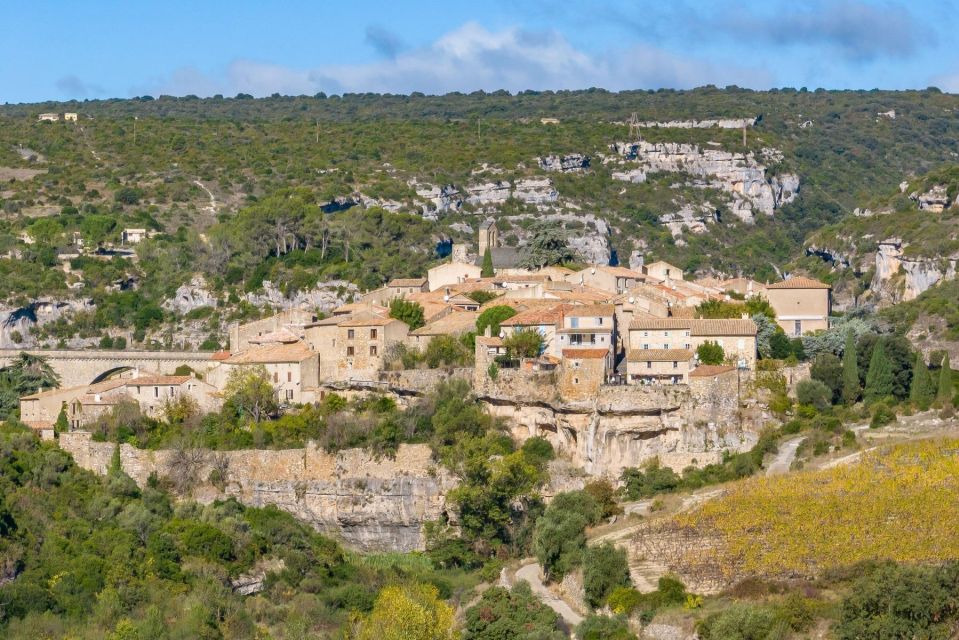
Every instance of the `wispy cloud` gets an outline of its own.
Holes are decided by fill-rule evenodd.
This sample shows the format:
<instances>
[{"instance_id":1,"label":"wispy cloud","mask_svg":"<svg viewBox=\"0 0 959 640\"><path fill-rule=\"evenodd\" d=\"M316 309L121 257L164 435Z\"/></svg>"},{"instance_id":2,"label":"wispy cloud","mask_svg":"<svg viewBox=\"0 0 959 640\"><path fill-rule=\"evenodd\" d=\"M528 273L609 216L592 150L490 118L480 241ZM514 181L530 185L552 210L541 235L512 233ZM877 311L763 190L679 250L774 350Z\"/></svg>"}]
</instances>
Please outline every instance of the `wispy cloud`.
<instances>
[{"instance_id":1,"label":"wispy cloud","mask_svg":"<svg viewBox=\"0 0 959 640\"><path fill-rule=\"evenodd\" d=\"M474 22L469 22L441 37L429 46L397 53L387 59L361 64L325 65L310 69L300 69L246 60L233 61L221 74L196 77L195 70L180 70L158 84L157 92L177 94L197 93L197 87L207 86L205 94L243 92L261 96L275 92L295 94L362 92L407 93L413 91L432 93L479 90L572 89L597 86L614 90L633 88L686 88L708 84L734 84L757 87L769 86L773 79L763 67L714 63L673 53L645 44L596 54L579 50L557 31L534 31L515 28L491 31Z\"/></svg>"}]
</instances>

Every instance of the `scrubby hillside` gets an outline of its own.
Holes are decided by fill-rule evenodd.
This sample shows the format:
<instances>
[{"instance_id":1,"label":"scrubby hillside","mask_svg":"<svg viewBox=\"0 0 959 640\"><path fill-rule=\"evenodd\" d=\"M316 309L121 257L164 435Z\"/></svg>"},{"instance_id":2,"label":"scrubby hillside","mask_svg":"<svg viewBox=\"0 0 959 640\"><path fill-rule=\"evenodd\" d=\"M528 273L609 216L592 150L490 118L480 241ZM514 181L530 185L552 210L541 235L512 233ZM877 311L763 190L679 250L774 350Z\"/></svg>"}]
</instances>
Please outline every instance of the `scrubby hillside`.
<instances>
[{"instance_id":1,"label":"scrubby hillside","mask_svg":"<svg viewBox=\"0 0 959 640\"><path fill-rule=\"evenodd\" d=\"M895 189L904 176L919 175L948 161L959 135L959 98L935 92L754 91L707 88L685 92L528 92L437 96L337 96L212 99L168 97L0 107L0 170L6 181L1 191L0 270L8 284L8 309L17 324L0 331L3 346L37 343L96 344L105 333L135 342L168 342L174 333L193 346L223 342L223 322L287 300L322 309L394 277L415 275L448 253L451 241L473 241L479 221L494 214L507 245L523 244L537 220L562 226L583 261L625 263L663 258L698 273L717 272L771 279L802 254L807 235ZM134 248L134 259L116 255L123 228L144 228L151 237ZM78 112L78 123L35 121L40 111ZM746 119L745 144L739 123L701 123L710 118ZM640 123L674 121L673 126L627 126L633 112Z\"/></svg>"}]
</instances>

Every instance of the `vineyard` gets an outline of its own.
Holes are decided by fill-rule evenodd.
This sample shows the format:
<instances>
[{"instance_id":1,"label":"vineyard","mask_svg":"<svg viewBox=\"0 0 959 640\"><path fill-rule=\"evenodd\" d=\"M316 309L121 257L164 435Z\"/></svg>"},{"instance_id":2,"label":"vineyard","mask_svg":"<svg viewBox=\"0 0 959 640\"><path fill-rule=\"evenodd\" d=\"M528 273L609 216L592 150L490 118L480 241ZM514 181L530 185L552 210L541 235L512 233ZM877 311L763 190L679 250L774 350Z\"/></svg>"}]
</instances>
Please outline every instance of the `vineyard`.
<instances>
[{"instance_id":1,"label":"vineyard","mask_svg":"<svg viewBox=\"0 0 959 640\"><path fill-rule=\"evenodd\" d=\"M935 563L959 556L959 453L959 440L933 440L898 446L866 453L859 464L766 478L754 478L735 484L723 498L707 502L699 510L643 526L633 542L635 554L662 559L667 568L704 590L716 589L748 577L773 578L813 578L828 569L849 566L862 561L885 559L906 563Z\"/></svg>"}]
</instances>

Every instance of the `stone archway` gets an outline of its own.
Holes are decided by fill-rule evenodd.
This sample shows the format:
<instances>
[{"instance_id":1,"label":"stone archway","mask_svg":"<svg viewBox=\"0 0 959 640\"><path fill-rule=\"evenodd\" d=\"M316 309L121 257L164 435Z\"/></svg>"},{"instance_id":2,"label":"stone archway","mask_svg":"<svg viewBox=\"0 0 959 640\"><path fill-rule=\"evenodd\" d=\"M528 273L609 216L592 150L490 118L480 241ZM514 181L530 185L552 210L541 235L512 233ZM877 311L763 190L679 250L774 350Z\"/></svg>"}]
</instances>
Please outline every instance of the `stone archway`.
<instances>
[{"instance_id":1,"label":"stone archway","mask_svg":"<svg viewBox=\"0 0 959 640\"><path fill-rule=\"evenodd\" d=\"M99 374L92 380L90 384L95 384L106 380L116 375L121 374L126 371L132 370L136 367L124 365L111 368Z\"/></svg>"}]
</instances>

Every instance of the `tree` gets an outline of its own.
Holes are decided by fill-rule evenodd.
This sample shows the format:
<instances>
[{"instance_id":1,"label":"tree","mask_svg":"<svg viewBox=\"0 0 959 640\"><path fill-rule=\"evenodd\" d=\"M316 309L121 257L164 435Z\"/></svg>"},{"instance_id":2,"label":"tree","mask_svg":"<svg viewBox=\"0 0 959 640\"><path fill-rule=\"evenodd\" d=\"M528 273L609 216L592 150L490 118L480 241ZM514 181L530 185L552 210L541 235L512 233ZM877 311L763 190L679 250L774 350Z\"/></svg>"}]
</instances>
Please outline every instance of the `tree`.
<instances>
[{"instance_id":1,"label":"tree","mask_svg":"<svg viewBox=\"0 0 959 640\"><path fill-rule=\"evenodd\" d=\"M370 613L361 624L356 640L453 640L459 636L454 627L455 618L453 609L439 598L437 588L431 585L407 585L403 586L387 586L381 590Z\"/></svg>"},{"instance_id":2,"label":"tree","mask_svg":"<svg viewBox=\"0 0 959 640\"><path fill-rule=\"evenodd\" d=\"M939 402L946 404L950 403L952 399L953 389L952 372L950 364L949 354L945 353L941 365L936 398Z\"/></svg>"},{"instance_id":3,"label":"tree","mask_svg":"<svg viewBox=\"0 0 959 640\"><path fill-rule=\"evenodd\" d=\"M717 342L709 341L705 341L697 347L696 354L700 364L711 365L721 365L725 360L725 354L723 348Z\"/></svg>"},{"instance_id":4,"label":"tree","mask_svg":"<svg viewBox=\"0 0 959 640\"><path fill-rule=\"evenodd\" d=\"M873 349L867 374L864 395L867 402L872 402L893 395L894 380L890 361L885 352L884 340L879 340Z\"/></svg>"},{"instance_id":5,"label":"tree","mask_svg":"<svg viewBox=\"0 0 959 640\"><path fill-rule=\"evenodd\" d=\"M256 423L278 411L277 397L271 384L266 369L261 364L254 367L236 367L231 371L224 389L224 394L228 401L239 413L248 415Z\"/></svg>"},{"instance_id":6,"label":"tree","mask_svg":"<svg viewBox=\"0 0 959 640\"><path fill-rule=\"evenodd\" d=\"M429 368L436 368L442 366L452 366L464 364L470 362L472 355L455 335L440 335L432 338L423 353L423 358Z\"/></svg>"},{"instance_id":7,"label":"tree","mask_svg":"<svg viewBox=\"0 0 959 640\"><path fill-rule=\"evenodd\" d=\"M425 325L424 314L423 308L419 303L412 301L408 301L398 298L394 298L390 303L390 317L401 321L408 325L411 331L419 328Z\"/></svg>"},{"instance_id":8,"label":"tree","mask_svg":"<svg viewBox=\"0 0 959 640\"><path fill-rule=\"evenodd\" d=\"M913 374L910 389L910 401L917 407L926 410L936 394L936 389L933 385L931 376L923 355L920 350L916 355L916 359L913 369Z\"/></svg>"},{"instance_id":9,"label":"tree","mask_svg":"<svg viewBox=\"0 0 959 640\"><path fill-rule=\"evenodd\" d=\"M486 309L477 318L476 323L477 335L481 336L485 335L486 328L489 327L491 335L495 337L500 334L500 324L504 321L516 315L517 311L513 307L505 305L498 305Z\"/></svg>"},{"instance_id":10,"label":"tree","mask_svg":"<svg viewBox=\"0 0 959 640\"><path fill-rule=\"evenodd\" d=\"M842 387L841 394L843 402L847 405L855 404L859 397L861 391L858 367L857 353L855 343L855 337L852 330L847 330L846 335L842 361Z\"/></svg>"},{"instance_id":11,"label":"tree","mask_svg":"<svg viewBox=\"0 0 959 640\"><path fill-rule=\"evenodd\" d=\"M54 427L56 433L66 433L69 429L69 425L66 412L66 403L61 408L58 414Z\"/></svg>"},{"instance_id":12,"label":"tree","mask_svg":"<svg viewBox=\"0 0 959 640\"><path fill-rule=\"evenodd\" d=\"M821 353L814 358L810 372L811 378L824 384L830 391L830 403L836 403L842 398L843 374L843 365L839 358L833 354L829 353Z\"/></svg>"},{"instance_id":13,"label":"tree","mask_svg":"<svg viewBox=\"0 0 959 640\"><path fill-rule=\"evenodd\" d=\"M586 491L574 491L557 494L537 523L533 541L534 553L542 566L547 580L559 579L579 564L585 544L585 527L597 524L602 517L603 509Z\"/></svg>"},{"instance_id":14,"label":"tree","mask_svg":"<svg viewBox=\"0 0 959 640\"><path fill-rule=\"evenodd\" d=\"M503 342L509 357L514 359L521 358L535 358L541 354L543 347L543 337L538 331L530 329L524 329L513 333L503 340Z\"/></svg>"},{"instance_id":15,"label":"tree","mask_svg":"<svg viewBox=\"0 0 959 640\"><path fill-rule=\"evenodd\" d=\"M774 335L782 332L781 328L771 319L763 313L753 314L751 318L757 327L757 350L761 358L768 358L773 357L771 351L771 340Z\"/></svg>"},{"instance_id":16,"label":"tree","mask_svg":"<svg viewBox=\"0 0 959 640\"><path fill-rule=\"evenodd\" d=\"M520 267L533 270L549 266L573 261L576 257L575 252L569 248L566 236L555 223L545 222L539 222L534 227L529 241L526 248L528 253L520 263Z\"/></svg>"},{"instance_id":17,"label":"tree","mask_svg":"<svg viewBox=\"0 0 959 640\"><path fill-rule=\"evenodd\" d=\"M613 590L617 588L631 585L629 570L625 550L616 547L609 543L589 548L585 551L583 558L583 585L587 603L595 609L602 607Z\"/></svg>"},{"instance_id":18,"label":"tree","mask_svg":"<svg viewBox=\"0 0 959 640\"><path fill-rule=\"evenodd\" d=\"M494 276L494 269L490 247L486 247L483 257L481 269L481 277L486 278L490 278Z\"/></svg>"},{"instance_id":19,"label":"tree","mask_svg":"<svg viewBox=\"0 0 959 640\"><path fill-rule=\"evenodd\" d=\"M792 346L788 337L781 330L775 332L770 339L770 354L772 358L782 360L788 358L792 353Z\"/></svg>"},{"instance_id":20,"label":"tree","mask_svg":"<svg viewBox=\"0 0 959 640\"><path fill-rule=\"evenodd\" d=\"M820 411L827 409L831 404L833 396L833 391L825 384L819 380L815 379L808 379L800 382L797 386L797 398L801 404L813 406Z\"/></svg>"},{"instance_id":21,"label":"tree","mask_svg":"<svg viewBox=\"0 0 959 640\"><path fill-rule=\"evenodd\" d=\"M521 581L510 590L500 587L493 587L485 591L477 604L465 611L465 636L471 640L501 640L505 638L548 640L564 640L568 636L557 628L559 616L534 596L527 582Z\"/></svg>"}]
</instances>

